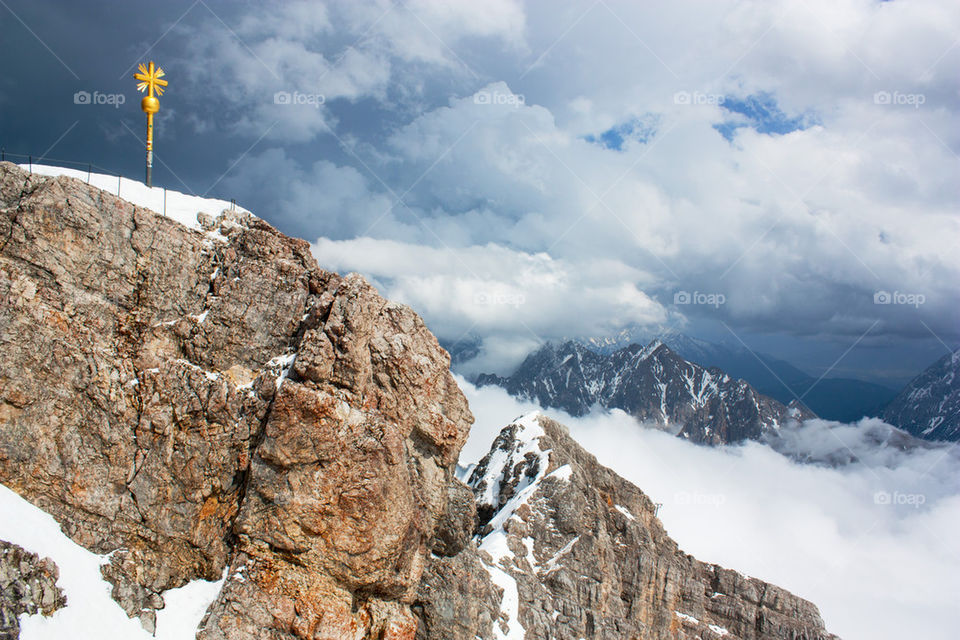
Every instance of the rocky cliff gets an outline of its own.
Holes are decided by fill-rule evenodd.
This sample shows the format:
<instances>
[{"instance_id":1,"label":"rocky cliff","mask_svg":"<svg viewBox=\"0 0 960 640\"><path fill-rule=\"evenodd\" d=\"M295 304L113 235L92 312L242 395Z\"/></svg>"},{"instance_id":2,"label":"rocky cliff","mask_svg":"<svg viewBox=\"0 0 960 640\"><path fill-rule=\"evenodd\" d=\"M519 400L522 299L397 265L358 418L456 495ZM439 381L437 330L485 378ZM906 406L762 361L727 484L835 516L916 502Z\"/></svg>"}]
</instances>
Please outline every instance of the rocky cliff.
<instances>
[{"instance_id":1,"label":"rocky cliff","mask_svg":"<svg viewBox=\"0 0 960 640\"><path fill-rule=\"evenodd\" d=\"M151 631L167 590L197 579L225 579L196 636L204 640L272 639L643 638L827 638L814 606L770 585L694 561L668 539L644 494L599 465L549 420L514 425L504 431L466 485L453 475L473 417L449 372L449 357L411 309L385 301L359 276L342 277L319 268L305 242L288 238L245 212L205 212L195 230L72 179L32 176L5 162L0 172L0 482L54 516L73 541L110 559L101 569L119 606ZM16 561L3 563L3 618L65 605L55 586L56 566L15 549Z\"/></svg>"},{"instance_id":2,"label":"rocky cliff","mask_svg":"<svg viewBox=\"0 0 960 640\"><path fill-rule=\"evenodd\" d=\"M58 569L50 559L42 559L18 546L0 540L0 640L18 640L20 627L18 618L22 614L34 615L39 614L50 615L67 603L62 591L55 585L59 575Z\"/></svg>"},{"instance_id":3,"label":"rocky cliff","mask_svg":"<svg viewBox=\"0 0 960 640\"><path fill-rule=\"evenodd\" d=\"M464 560L472 554L472 547L428 573L424 591L427 629L443 631L434 637L471 639L475 637L621 640L626 639L829 640L837 637L826 632L816 606L780 588L715 565L705 564L682 552L661 526L653 503L641 491L600 464L568 435L565 426L533 413L501 430L492 448L468 477L477 502L478 559ZM503 594L503 606L494 621L492 635L484 635L490 610L475 606L468 612L461 601L484 602L484 590L450 576L472 574L469 563L484 565ZM437 587L464 583L463 590Z\"/></svg>"},{"instance_id":4,"label":"rocky cliff","mask_svg":"<svg viewBox=\"0 0 960 640\"><path fill-rule=\"evenodd\" d=\"M55 516L75 541L98 553L113 553L104 573L122 607L150 628L164 591L196 578L229 576L200 636L204 638L408 638L417 629L409 605L417 589L438 525L446 516L454 464L473 418L449 371L448 357L410 309L385 301L359 276L343 277L319 269L305 242L288 238L249 214L202 215L207 231L195 231L72 179L31 176L7 163L0 165L0 411L0 481Z\"/></svg>"}]
</instances>

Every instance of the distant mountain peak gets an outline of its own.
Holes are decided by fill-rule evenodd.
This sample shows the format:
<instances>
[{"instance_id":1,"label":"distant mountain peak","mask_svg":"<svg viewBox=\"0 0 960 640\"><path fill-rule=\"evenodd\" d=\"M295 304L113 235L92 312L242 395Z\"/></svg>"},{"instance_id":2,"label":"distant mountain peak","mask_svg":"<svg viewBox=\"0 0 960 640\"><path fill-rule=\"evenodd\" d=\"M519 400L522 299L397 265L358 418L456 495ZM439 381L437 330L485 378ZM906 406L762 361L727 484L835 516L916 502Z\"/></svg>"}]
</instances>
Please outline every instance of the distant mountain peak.
<instances>
[{"instance_id":1,"label":"distant mountain peak","mask_svg":"<svg viewBox=\"0 0 960 640\"><path fill-rule=\"evenodd\" d=\"M513 375L506 377L484 374L477 379L478 385L493 384L503 387L514 396L537 402L542 406L561 409L575 416L587 414L594 406L621 409L639 419L679 436L698 443L719 444L750 439L759 440L790 422L814 417L813 413L799 404L789 407L758 392L745 381L731 377L718 368L710 369L686 360L673 351L661 339L654 339L644 347L634 343L609 354L600 354L570 340L558 345L546 344L525 359Z\"/></svg>"},{"instance_id":2,"label":"distant mountain peak","mask_svg":"<svg viewBox=\"0 0 960 640\"><path fill-rule=\"evenodd\" d=\"M883 413L884 420L918 437L929 440L960 441L960 348L944 356L909 383L901 392L885 409Z\"/></svg>"},{"instance_id":3,"label":"distant mountain peak","mask_svg":"<svg viewBox=\"0 0 960 640\"><path fill-rule=\"evenodd\" d=\"M663 341L658 338L653 340L642 350L641 355L644 359L652 355L661 348L666 350L672 352L665 344Z\"/></svg>"},{"instance_id":4,"label":"distant mountain peak","mask_svg":"<svg viewBox=\"0 0 960 640\"><path fill-rule=\"evenodd\" d=\"M876 383L846 378L816 377L774 356L752 350L739 341L710 341L691 336L675 329L657 332L634 326L607 336L580 338L576 341L601 355L608 355L630 344L647 345L653 340L660 340L674 353L687 360L710 369L716 366L731 377L744 379L758 391L785 404L801 398L803 405L823 418L845 422L855 421L865 416L874 417L895 397L897 391Z\"/></svg>"}]
</instances>

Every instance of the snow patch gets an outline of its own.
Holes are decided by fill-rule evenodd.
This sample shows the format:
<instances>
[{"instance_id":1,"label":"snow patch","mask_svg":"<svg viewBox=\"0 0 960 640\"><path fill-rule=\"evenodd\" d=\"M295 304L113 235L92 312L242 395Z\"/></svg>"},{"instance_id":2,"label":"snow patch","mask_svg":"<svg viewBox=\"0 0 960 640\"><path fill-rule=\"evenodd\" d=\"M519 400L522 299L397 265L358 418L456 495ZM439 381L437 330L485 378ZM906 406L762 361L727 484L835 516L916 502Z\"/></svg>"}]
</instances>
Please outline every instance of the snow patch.
<instances>
[{"instance_id":1,"label":"snow patch","mask_svg":"<svg viewBox=\"0 0 960 640\"><path fill-rule=\"evenodd\" d=\"M543 572L548 574L557 568L557 564L565 555L571 551L574 546L579 540L581 536L577 535L571 540L540 568Z\"/></svg>"},{"instance_id":2,"label":"snow patch","mask_svg":"<svg viewBox=\"0 0 960 640\"><path fill-rule=\"evenodd\" d=\"M632 521L636 519L635 517L627 508L620 505L615 505L615 509Z\"/></svg>"},{"instance_id":3,"label":"snow patch","mask_svg":"<svg viewBox=\"0 0 960 640\"><path fill-rule=\"evenodd\" d=\"M492 582L503 590L503 594L501 602L501 611L506 618L507 632L503 631L498 620L493 623L494 637L498 640L525 640L525 631L519 622L519 595L516 580L499 567L486 565L491 578Z\"/></svg>"},{"instance_id":4,"label":"snow patch","mask_svg":"<svg viewBox=\"0 0 960 640\"><path fill-rule=\"evenodd\" d=\"M105 638L123 638L127 640L187 640L193 638L207 608L220 591L223 581L211 582L198 580L164 593L165 609L158 611L156 636L147 633L136 619L130 619L110 596L112 586L101 577L100 566L109 563L110 555L95 554L76 544L63 533L55 519L5 486L0 484L0 538L55 562L60 574L57 584L67 596L67 605L49 617L21 615L21 640L101 640Z\"/></svg>"},{"instance_id":5,"label":"snow patch","mask_svg":"<svg viewBox=\"0 0 960 640\"><path fill-rule=\"evenodd\" d=\"M689 622L693 624L700 624L700 621L696 618L690 615L682 613L678 611L674 611L674 614L683 621Z\"/></svg>"},{"instance_id":6,"label":"snow patch","mask_svg":"<svg viewBox=\"0 0 960 640\"><path fill-rule=\"evenodd\" d=\"M276 387L278 391L281 388L283 381L287 378L295 360L297 355L296 352L277 356L268 361L267 366L273 368L279 368L280 372L276 380Z\"/></svg>"},{"instance_id":7,"label":"snow patch","mask_svg":"<svg viewBox=\"0 0 960 640\"><path fill-rule=\"evenodd\" d=\"M218 596L227 576L227 567L220 580L214 581L194 580L181 587L168 590L163 593L165 607L157 612L157 632L155 638L159 640L185 640L194 638L208 607Z\"/></svg>"},{"instance_id":8,"label":"snow patch","mask_svg":"<svg viewBox=\"0 0 960 640\"><path fill-rule=\"evenodd\" d=\"M567 464L559 467L552 472L546 477L550 478L554 478L565 481L569 482L573 472L571 465Z\"/></svg>"}]
</instances>

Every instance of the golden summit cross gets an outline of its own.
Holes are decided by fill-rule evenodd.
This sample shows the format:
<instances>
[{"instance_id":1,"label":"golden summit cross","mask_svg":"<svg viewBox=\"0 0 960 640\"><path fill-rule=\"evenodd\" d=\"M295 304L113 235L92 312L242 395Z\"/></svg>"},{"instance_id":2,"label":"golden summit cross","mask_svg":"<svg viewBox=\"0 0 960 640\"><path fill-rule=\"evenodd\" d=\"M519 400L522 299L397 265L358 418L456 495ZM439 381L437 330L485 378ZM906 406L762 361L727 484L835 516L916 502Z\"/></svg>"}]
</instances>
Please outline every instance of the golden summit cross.
<instances>
[{"instance_id":1,"label":"golden summit cross","mask_svg":"<svg viewBox=\"0 0 960 640\"><path fill-rule=\"evenodd\" d=\"M159 101L156 96L163 95L164 89L168 84L167 80L162 79L165 75L163 69L157 66L152 60L148 65L139 64L138 71L133 77L140 82L136 85L138 91L148 93L141 101L141 108L147 115L146 166L146 185L152 188L153 140L153 117L159 110Z\"/></svg>"}]
</instances>

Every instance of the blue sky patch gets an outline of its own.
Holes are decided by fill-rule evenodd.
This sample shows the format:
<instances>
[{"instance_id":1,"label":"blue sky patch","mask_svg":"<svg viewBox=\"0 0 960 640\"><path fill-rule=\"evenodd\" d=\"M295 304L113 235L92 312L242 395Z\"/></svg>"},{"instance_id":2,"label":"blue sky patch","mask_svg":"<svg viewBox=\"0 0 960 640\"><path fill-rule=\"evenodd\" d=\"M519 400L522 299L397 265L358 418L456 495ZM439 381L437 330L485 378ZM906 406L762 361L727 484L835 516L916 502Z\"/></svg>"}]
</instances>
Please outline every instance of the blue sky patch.
<instances>
[{"instance_id":1,"label":"blue sky patch","mask_svg":"<svg viewBox=\"0 0 960 640\"><path fill-rule=\"evenodd\" d=\"M732 140L736 130L742 127L751 127L760 133L782 135L793 131L805 129L819 122L814 114L806 113L789 118L780 108L774 95L765 91L740 98L727 96L721 105L732 117L712 126L728 141Z\"/></svg>"},{"instance_id":2,"label":"blue sky patch","mask_svg":"<svg viewBox=\"0 0 960 640\"><path fill-rule=\"evenodd\" d=\"M655 135L660 118L654 114L647 114L640 117L635 117L616 125L597 135L590 134L583 138L588 142L597 144L605 148L617 151L623 151L625 143L629 140L634 140L641 143L646 143Z\"/></svg>"}]
</instances>

